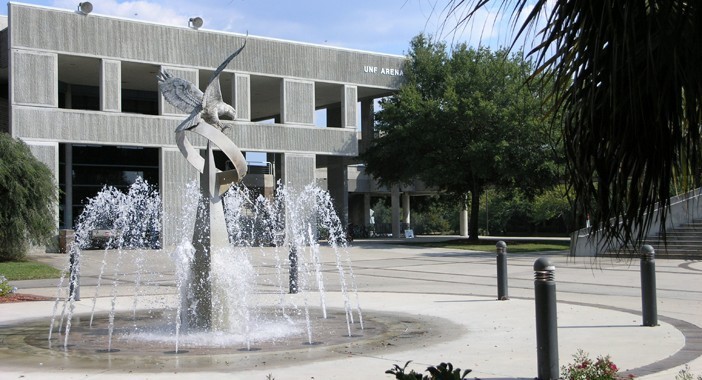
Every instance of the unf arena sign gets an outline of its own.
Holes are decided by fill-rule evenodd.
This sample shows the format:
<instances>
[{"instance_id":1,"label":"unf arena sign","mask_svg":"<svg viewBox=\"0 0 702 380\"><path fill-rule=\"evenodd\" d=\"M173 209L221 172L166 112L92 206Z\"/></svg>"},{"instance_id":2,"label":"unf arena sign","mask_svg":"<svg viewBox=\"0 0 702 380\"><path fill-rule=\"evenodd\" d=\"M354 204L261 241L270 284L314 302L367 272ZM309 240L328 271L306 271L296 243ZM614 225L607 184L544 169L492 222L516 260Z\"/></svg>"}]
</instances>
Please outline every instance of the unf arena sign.
<instances>
[{"instance_id":1,"label":"unf arena sign","mask_svg":"<svg viewBox=\"0 0 702 380\"><path fill-rule=\"evenodd\" d=\"M362 70L366 73L393 76L403 76L403 70L401 69L390 68L380 67L374 66L364 65Z\"/></svg>"}]
</instances>

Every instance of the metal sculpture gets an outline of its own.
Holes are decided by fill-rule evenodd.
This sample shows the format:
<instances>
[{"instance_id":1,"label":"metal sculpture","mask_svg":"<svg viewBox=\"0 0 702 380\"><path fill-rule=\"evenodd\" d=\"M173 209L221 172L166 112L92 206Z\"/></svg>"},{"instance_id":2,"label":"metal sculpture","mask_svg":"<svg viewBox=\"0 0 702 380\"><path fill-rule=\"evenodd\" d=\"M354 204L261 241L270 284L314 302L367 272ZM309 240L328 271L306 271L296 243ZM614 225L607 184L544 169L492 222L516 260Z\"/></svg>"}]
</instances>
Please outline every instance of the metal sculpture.
<instances>
[{"instance_id":1,"label":"metal sculpture","mask_svg":"<svg viewBox=\"0 0 702 380\"><path fill-rule=\"evenodd\" d=\"M181 152L191 165L201 173L205 172L206 161L192 145L185 134L186 130L200 134L208 140L208 152L212 143L222 150L235 168L227 171L210 170L210 178L208 178L208 193L213 197L221 195L226 192L232 183L240 182L246 174L247 170L246 161L238 147L222 132L228 128L220 121L220 116L228 116L236 119L236 110L230 105L223 101L220 87L219 76L224 69L246 47L246 40L243 45L223 61L210 78L204 93L192 83L184 79L175 77L163 68L158 76L159 88L165 100L182 111L190 114L176 129L176 142ZM219 127L218 131L213 126ZM208 158L212 157L209 152Z\"/></svg>"},{"instance_id":2,"label":"metal sculpture","mask_svg":"<svg viewBox=\"0 0 702 380\"><path fill-rule=\"evenodd\" d=\"M165 100L180 110L190 114L176 129L176 142L180 151L189 163L200 172L200 191L210 202L201 202L198 212L192 242L195 252L191 266L191 278L192 296L185 307L187 311L184 315L188 326L204 330L211 330L213 321L210 282L210 269L211 255L229 243L221 197L233 184L242 181L247 171L247 165L241 150L222 132L228 128L220 121L219 116L236 117L236 110L222 99L219 76L224 69L246 47L246 40L243 45L222 62L209 79L204 93L191 82L174 76L162 69L158 76L160 90ZM216 167L213 154L213 145L217 146L227 157L233 165L233 169L222 171ZM192 146L185 132L194 132L207 139L206 154L202 155Z\"/></svg>"}]
</instances>

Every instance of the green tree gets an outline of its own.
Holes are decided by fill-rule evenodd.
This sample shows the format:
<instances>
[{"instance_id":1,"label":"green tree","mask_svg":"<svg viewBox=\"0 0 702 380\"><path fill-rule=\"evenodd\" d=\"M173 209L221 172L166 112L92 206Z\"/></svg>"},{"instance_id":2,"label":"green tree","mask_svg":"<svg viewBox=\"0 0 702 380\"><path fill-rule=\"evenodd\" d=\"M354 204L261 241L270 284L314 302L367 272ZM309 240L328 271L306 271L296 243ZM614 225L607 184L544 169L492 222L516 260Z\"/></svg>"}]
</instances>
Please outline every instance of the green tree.
<instances>
[{"instance_id":1,"label":"green tree","mask_svg":"<svg viewBox=\"0 0 702 380\"><path fill-rule=\"evenodd\" d=\"M470 198L470 220L469 237L477 240L480 195L487 186L502 187L518 187L531 196L542 187L552 185L557 172L552 149L547 143L549 131L543 119L542 101L537 90L524 82L532 73L532 65L519 54L510 55L507 50L492 51L486 48L473 49L461 44L454 46L449 54L444 43L433 42L421 33L411 41L408 61L404 68L405 80L397 94L381 102L382 109L376 115L379 134L363 157L368 172L385 185L407 182L417 177L429 185L454 196L455 200Z\"/></svg>"},{"instance_id":2,"label":"green tree","mask_svg":"<svg viewBox=\"0 0 702 380\"><path fill-rule=\"evenodd\" d=\"M569 178L574 191L577 210L582 215L589 214L593 229L602 231L604 243L618 242L625 247L638 248L656 217L664 227L673 182L686 187L700 186L702 111L702 56L698 51L702 43L702 2L687 0L604 1L576 0L449 0L445 8L449 16L466 15L465 21L470 20L477 10L498 3L499 10L510 12L518 38L530 30L538 30L541 39L530 54L537 58L538 72L544 72L548 81L541 83L553 99L563 132ZM653 213L659 205L663 206L660 214Z\"/></svg>"},{"instance_id":3,"label":"green tree","mask_svg":"<svg viewBox=\"0 0 702 380\"><path fill-rule=\"evenodd\" d=\"M24 259L30 244L42 244L48 242L54 235L56 228L54 217L58 190L50 170L33 156L26 144L5 133L0 133L0 192L2 196L0 200L0 261L16 261Z\"/></svg>"}]
</instances>

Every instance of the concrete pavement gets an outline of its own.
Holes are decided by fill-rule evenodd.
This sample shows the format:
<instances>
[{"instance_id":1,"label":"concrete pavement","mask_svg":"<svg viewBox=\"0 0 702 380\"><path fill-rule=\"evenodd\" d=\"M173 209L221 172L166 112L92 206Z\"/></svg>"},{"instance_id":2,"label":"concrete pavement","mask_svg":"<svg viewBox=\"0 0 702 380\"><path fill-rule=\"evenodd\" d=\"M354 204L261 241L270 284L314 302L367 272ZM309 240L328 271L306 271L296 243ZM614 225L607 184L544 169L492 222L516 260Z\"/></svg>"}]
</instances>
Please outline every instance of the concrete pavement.
<instances>
[{"instance_id":1,"label":"concrete pavement","mask_svg":"<svg viewBox=\"0 0 702 380\"><path fill-rule=\"evenodd\" d=\"M78 368L69 361L49 365L30 355L21 360L3 360L9 350L0 343L0 379L45 379L60 374L61 378L135 378L142 379L189 378L266 379L268 374L277 379L392 379L384 371L412 359L410 367L420 372L430 365L448 361L461 368L474 370L468 378L495 379L525 379L537 376L533 276L533 264L539 255L508 254L509 301L497 301L495 254L400 245L401 240L356 240L349 249L361 305L367 318L394 315L401 321L406 316L425 326L423 332L404 344L405 336L384 337L372 345L341 344L331 348L310 348L278 355L276 360L253 353L243 359L244 366L211 364L195 369L165 366L156 370L114 366L99 357L91 368ZM656 259L659 327L642 327L639 260L571 258L563 252L547 254L556 266L560 366L572 362L571 356L580 348L592 356L609 355L622 370L643 379L672 379L686 363L694 374L702 373L702 262ZM141 255L135 251L126 251L120 266L119 284L115 289L104 285L98 292L97 309L109 309L111 291L123 298L134 292L128 281L137 263L150 269L148 296L168 296L174 293L172 265L165 250ZM115 255L103 255L103 251L87 251L83 256L82 291L83 300L78 303L78 312L88 311L103 259L107 260L107 277L113 276ZM25 302L0 305L0 330L24 320L50 317L55 302ZM22 293L57 296L56 281L15 281ZM345 301L334 281L327 281L327 305L340 309ZM33 257L63 268L67 259L65 255L35 253ZM325 276L333 276L336 270L332 257L322 261ZM271 268L260 262L254 262L261 272L270 272Z\"/></svg>"}]
</instances>

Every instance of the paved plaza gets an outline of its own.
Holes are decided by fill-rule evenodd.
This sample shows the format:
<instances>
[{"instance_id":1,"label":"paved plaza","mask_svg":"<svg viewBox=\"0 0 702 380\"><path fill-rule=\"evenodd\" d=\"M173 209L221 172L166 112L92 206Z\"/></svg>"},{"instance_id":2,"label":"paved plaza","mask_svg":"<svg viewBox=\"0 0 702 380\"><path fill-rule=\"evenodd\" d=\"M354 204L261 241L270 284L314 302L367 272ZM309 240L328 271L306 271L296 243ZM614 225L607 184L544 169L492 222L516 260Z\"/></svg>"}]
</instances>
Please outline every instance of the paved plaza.
<instances>
[{"instance_id":1,"label":"paved plaza","mask_svg":"<svg viewBox=\"0 0 702 380\"><path fill-rule=\"evenodd\" d=\"M157 370L111 365L109 354L95 355L93 366L71 366L70 361L46 363L30 354L19 360L6 360L7 349L0 346L0 379L7 379L94 379L138 378L143 379L266 379L269 374L276 379L392 379L384 371L411 360L410 368L422 372L427 366L450 362L463 369L473 369L468 378L493 379L533 379L537 374L533 265L539 255L508 253L509 301L497 301L495 254L404 245L402 240L356 240L349 249L358 290L358 300L368 321L396 318L395 324L407 323L407 330L421 325L416 335L405 340L403 335L380 337L364 345L353 339L331 347L312 347L280 352L273 357L257 351L237 356L244 366L213 357L211 366L204 365L199 369L185 369L171 363ZM580 348L592 356L607 355L624 371L642 379L672 379L687 364L693 374L702 374L702 262L657 258L656 263L658 327L642 327L639 260L572 258L561 252L546 254L556 266L559 353L561 366L569 363ZM48 321L54 307L53 300L0 304L0 324L3 330L14 324L38 318ZM97 276L103 257L102 251L86 251L83 256L81 301L77 302L76 313L87 313L91 307ZM149 297L170 296L175 292L172 266L165 251L147 251L146 264L161 284ZM20 292L56 297L56 280L14 281ZM96 304L97 310L109 310L112 292L125 299L130 290L126 286L102 286ZM342 309L344 300L335 281L327 281L327 306ZM33 257L61 268L66 267L66 255L33 253ZM336 270L333 259L329 258L322 263L325 275L333 276ZM129 274L129 259L120 269Z\"/></svg>"}]
</instances>

